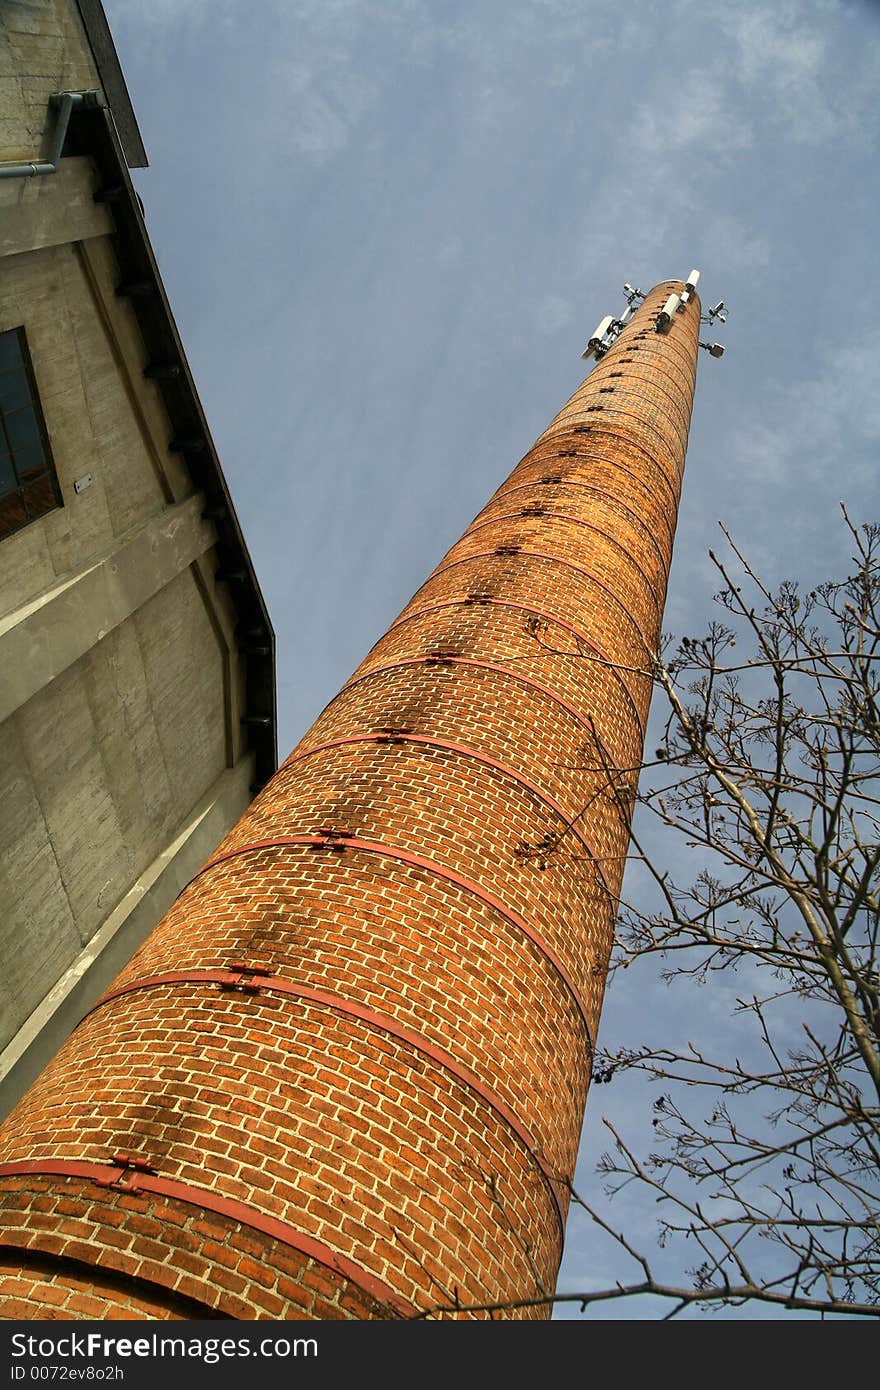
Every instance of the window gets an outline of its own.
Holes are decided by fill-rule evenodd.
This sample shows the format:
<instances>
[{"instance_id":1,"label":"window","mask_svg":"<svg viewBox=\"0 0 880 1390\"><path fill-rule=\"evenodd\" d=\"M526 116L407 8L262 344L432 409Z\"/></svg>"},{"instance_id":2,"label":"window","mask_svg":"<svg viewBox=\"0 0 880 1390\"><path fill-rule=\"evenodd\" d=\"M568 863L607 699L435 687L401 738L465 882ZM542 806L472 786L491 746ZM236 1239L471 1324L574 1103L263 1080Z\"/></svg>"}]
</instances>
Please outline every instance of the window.
<instances>
[{"instance_id":1,"label":"window","mask_svg":"<svg viewBox=\"0 0 880 1390\"><path fill-rule=\"evenodd\" d=\"M0 540L62 504L23 329L19 328L0 333Z\"/></svg>"}]
</instances>

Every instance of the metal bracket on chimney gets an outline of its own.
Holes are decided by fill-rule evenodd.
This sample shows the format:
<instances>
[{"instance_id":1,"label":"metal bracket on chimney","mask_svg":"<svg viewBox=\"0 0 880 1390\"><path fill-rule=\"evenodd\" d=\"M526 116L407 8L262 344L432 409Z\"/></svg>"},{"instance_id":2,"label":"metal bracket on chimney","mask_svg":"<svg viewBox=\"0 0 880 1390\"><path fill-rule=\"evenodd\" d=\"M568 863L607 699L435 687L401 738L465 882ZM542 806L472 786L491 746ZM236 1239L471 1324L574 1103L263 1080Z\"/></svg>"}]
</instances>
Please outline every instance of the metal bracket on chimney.
<instances>
[{"instance_id":1,"label":"metal bracket on chimney","mask_svg":"<svg viewBox=\"0 0 880 1390\"><path fill-rule=\"evenodd\" d=\"M412 726L380 726L376 733L380 736L375 740L381 744L400 744L406 741L405 737L413 732Z\"/></svg>"},{"instance_id":2,"label":"metal bracket on chimney","mask_svg":"<svg viewBox=\"0 0 880 1390\"><path fill-rule=\"evenodd\" d=\"M225 990L237 990L250 994L259 994L263 981L272 975L272 970L266 965L241 961L233 961L229 966L229 976L220 982L220 989Z\"/></svg>"},{"instance_id":3,"label":"metal bracket on chimney","mask_svg":"<svg viewBox=\"0 0 880 1390\"><path fill-rule=\"evenodd\" d=\"M318 829L315 833L323 839L313 847L319 852L328 849L338 853L344 852L346 848L346 841L356 838L353 832L336 827L326 826Z\"/></svg>"},{"instance_id":4,"label":"metal bracket on chimney","mask_svg":"<svg viewBox=\"0 0 880 1390\"><path fill-rule=\"evenodd\" d=\"M107 1184L111 1189L124 1192L137 1190L136 1174L143 1174L156 1175L158 1170L147 1158L129 1155L122 1152L115 1152L108 1161L110 1166L121 1170L118 1176ZM126 1174L131 1174L130 1179L126 1182Z\"/></svg>"}]
</instances>

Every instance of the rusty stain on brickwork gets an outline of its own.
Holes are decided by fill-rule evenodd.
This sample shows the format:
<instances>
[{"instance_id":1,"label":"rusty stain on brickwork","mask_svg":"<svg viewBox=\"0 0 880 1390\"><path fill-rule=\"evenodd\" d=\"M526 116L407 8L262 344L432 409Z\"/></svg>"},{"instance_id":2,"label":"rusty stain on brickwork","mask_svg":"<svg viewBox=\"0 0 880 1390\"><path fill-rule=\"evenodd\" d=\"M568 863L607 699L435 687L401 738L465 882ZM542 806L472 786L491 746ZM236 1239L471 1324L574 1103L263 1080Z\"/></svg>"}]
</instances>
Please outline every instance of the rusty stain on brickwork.
<instances>
[{"instance_id":1,"label":"rusty stain on brickwork","mask_svg":"<svg viewBox=\"0 0 880 1390\"><path fill-rule=\"evenodd\" d=\"M0 1136L0 1259L8 1317L406 1318L435 1306L512 1301L553 1291L628 840L628 808L642 749L693 396L700 312L696 295L662 336L652 322L677 283L657 286L605 355L347 682L5 1123ZM547 1307L507 1313L509 1317L544 1318Z\"/></svg>"}]
</instances>

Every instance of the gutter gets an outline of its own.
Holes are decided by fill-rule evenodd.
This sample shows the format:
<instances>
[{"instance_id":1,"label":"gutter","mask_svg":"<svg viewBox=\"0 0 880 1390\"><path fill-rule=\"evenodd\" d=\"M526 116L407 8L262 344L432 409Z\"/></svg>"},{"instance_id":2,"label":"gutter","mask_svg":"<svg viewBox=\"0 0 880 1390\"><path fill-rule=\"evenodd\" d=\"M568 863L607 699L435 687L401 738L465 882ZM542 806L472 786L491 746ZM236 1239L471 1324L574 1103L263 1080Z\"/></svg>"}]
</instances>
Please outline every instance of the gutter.
<instances>
[{"instance_id":1,"label":"gutter","mask_svg":"<svg viewBox=\"0 0 880 1390\"><path fill-rule=\"evenodd\" d=\"M0 178L32 177L57 173L72 113L76 107L96 108L103 105L102 95L96 89L77 92L66 91L54 94L49 98L49 106L58 112L47 161L38 162L22 162L0 163Z\"/></svg>"}]
</instances>

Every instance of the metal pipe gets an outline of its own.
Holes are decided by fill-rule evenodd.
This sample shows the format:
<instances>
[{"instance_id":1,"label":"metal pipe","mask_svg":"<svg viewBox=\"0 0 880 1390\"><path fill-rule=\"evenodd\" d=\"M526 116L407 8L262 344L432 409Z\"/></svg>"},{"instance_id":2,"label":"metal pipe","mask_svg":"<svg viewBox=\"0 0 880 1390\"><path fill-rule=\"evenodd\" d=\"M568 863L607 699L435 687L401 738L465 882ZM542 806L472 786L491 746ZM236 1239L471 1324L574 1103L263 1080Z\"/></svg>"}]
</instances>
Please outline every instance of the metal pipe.
<instances>
[{"instance_id":1,"label":"metal pipe","mask_svg":"<svg viewBox=\"0 0 880 1390\"><path fill-rule=\"evenodd\" d=\"M39 162L24 162L0 163L0 178L33 177L57 172L68 129L71 113L77 106L96 107L103 105L100 91L92 90L56 93L49 97L49 108L57 108L57 117L47 160Z\"/></svg>"}]
</instances>

